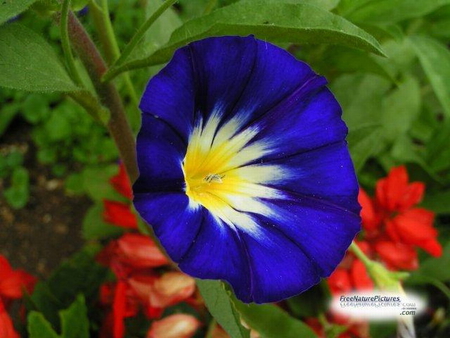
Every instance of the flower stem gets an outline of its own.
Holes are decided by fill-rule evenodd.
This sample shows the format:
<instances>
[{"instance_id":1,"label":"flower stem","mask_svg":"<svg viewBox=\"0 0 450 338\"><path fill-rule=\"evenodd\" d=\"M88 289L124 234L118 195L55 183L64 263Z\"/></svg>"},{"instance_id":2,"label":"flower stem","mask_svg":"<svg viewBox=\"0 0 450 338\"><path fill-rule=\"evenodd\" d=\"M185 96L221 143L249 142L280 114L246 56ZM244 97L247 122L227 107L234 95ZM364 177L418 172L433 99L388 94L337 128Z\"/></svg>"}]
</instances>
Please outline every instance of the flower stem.
<instances>
[{"instance_id":1,"label":"flower stem","mask_svg":"<svg viewBox=\"0 0 450 338\"><path fill-rule=\"evenodd\" d=\"M350 246L351 251L363 262L366 267L367 269L375 263L367 257L364 253L357 245L355 242L356 241L353 241Z\"/></svg>"},{"instance_id":2,"label":"flower stem","mask_svg":"<svg viewBox=\"0 0 450 338\"><path fill-rule=\"evenodd\" d=\"M61 13L60 31L61 37L61 42L63 51L68 68L70 76L77 86L82 86L82 81L80 76L76 68L75 63L70 44L69 40L68 27L68 19L70 3L70 0L65 0L62 2Z\"/></svg>"},{"instance_id":3,"label":"flower stem","mask_svg":"<svg viewBox=\"0 0 450 338\"><path fill-rule=\"evenodd\" d=\"M107 64L111 65L113 63L120 57L120 51L109 14L108 1L106 0L101 0L101 7L93 0L90 1L92 17L95 26L98 33L101 44L102 45ZM140 115L138 110L139 100L129 74L124 72L123 77L126 89L133 105L131 121L139 121Z\"/></svg>"},{"instance_id":4,"label":"flower stem","mask_svg":"<svg viewBox=\"0 0 450 338\"><path fill-rule=\"evenodd\" d=\"M112 66L111 71L121 65L128 57L143 37L146 32L157 19L172 5L178 1L176 0L166 0L146 21L138 30L127 45L120 56Z\"/></svg>"},{"instance_id":5,"label":"flower stem","mask_svg":"<svg viewBox=\"0 0 450 338\"><path fill-rule=\"evenodd\" d=\"M69 34L75 50L78 54L88 73L96 90L102 104L109 109L111 115L107 125L109 131L114 140L131 181L134 182L138 175L136 156L135 141L134 137L126 117L124 108L120 97L115 87L112 83L102 83L101 78L106 71L107 67L101 55L82 25L73 13L69 12L68 28Z\"/></svg>"}]
</instances>

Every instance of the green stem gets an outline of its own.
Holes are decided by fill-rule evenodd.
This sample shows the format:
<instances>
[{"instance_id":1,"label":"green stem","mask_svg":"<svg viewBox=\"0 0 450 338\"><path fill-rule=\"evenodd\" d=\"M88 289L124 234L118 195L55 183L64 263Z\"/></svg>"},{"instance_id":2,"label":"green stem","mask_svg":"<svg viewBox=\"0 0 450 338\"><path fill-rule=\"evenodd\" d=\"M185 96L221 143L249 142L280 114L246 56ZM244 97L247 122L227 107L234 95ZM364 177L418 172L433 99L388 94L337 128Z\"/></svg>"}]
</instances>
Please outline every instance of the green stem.
<instances>
[{"instance_id":1,"label":"green stem","mask_svg":"<svg viewBox=\"0 0 450 338\"><path fill-rule=\"evenodd\" d=\"M208 327L207 334L206 332L205 338L211 338L213 337L213 333L215 328L217 325L217 323L215 319L213 318L210 323Z\"/></svg>"},{"instance_id":2,"label":"green stem","mask_svg":"<svg viewBox=\"0 0 450 338\"><path fill-rule=\"evenodd\" d=\"M101 42L107 63L110 64L114 63L120 56L120 51L109 14L108 1L106 0L101 0L101 7L93 0L90 1L92 17ZM134 109L131 110L133 114L132 119L134 121L138 121L140 117L139 112L137 108L139 104L139 100L129 74L125 73L123 77L126 89L133 105Z\"/></svg>"},{"instance_id":3,"label":"green stem","mask_svg":"<svg viewBox=\"0 0 450 338\"><path fill-rule=\"evenodd\" d=\"M143 37L146 32L157 19L172 5L178 1L176 0L166 0L147 20L138 30L127 45L118 59L112 66L111 69L113 69L121 65L128 57Z\"/></svg>"},{"instance_id":4,"label":"green stem","mask_svg":"<svg viewBox=\"0 0 450 338\"><path fill-rule=\"evenodd\" d=\"M70 3L70 0L64 0L62 4L61 13L60 31L61 35L61 42L63 51L68 68L69 73L71 77L77 86L82 86L82 81L80 76L75 65L75 61L72 52L69 39L68 28L68 19Z\"/></svg>"},{"instance_id":5,"label":"green stem","mask_svg":"<svg viewBox=\"0 0 450 338\"><path fill-rule=\"evenodd\" d=\"M350 248L355 255L363 262L366 267L369 267L373 265L375 263L367 257L364 253L357 245L354 240L350 246Z\"/></svg>"},{"instance_id":6,"label":"green stem","mask_svg":"<svg viewBox=\"0 0 450 338\"><path fill-rule=\"evenodd\" d=\"M74 47L85 67L91 79L102 104L109 109L111 115L107 125L109 131L114 140L131 181L134 182L138 175L135 144L135 140L127 119L121 99L115 87L112 83L102 83L101 78L105 73L107 68L106 64L95 45L79 21L73 13L69 11L69 34Z\"/></svg>"}]
</instances>

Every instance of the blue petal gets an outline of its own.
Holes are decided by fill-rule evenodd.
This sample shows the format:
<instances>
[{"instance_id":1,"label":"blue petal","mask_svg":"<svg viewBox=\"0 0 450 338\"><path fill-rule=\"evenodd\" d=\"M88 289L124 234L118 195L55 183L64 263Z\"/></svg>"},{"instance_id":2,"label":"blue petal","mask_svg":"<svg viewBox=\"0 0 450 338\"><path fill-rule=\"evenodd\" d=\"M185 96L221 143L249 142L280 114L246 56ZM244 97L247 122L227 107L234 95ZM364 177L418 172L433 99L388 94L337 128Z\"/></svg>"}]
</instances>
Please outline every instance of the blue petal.
<instances>
[{"instance_id":1,"label":"blue petal","mask_svg":"<svg viewBox=\"0 0 450 338\"><path fill-rule=\"evenodd\" d=\"M186 143L194 125L195 101L195 90L194 75L191 64L192 64L190 53L185 48L176 51L170 63L150 80L143 94L140 104L140 109L144 112L143 117L150 115L156 116L164 121L174 129L182 138Z\"/></svg>"},{"instance_id":2,"label":"blue petal","mask_svg":"<svg viewBox=\"0 0 450 338\"><path fill-rule=\"evenodd\" d=\"M252 141L256 142L260 141L269 142L273 150L268 155L263 157L261 161L266 162L274 159L286 157L303 152L318 148L328 144L343 141L347 133L347 128L341 118L341 109L335 98L327 88L323 88L318 92L306 97L299 97L295 94L291 96L279 104L266 114L263 119L255 122L251 127L258 127L259 133Z\"/></svg>"},{"instance_id":3,"label":"blue petal","mask_svg":"<svg viewBox=\"0 0 450 338\"><path fill-rule=\"evenodd\" d=\"M201 208L192 208L189 202L189 198L183 193L137 193L134 197L134 203L137 210L139 210L140 214L153 228L156 235L169 255L175 262L179 262L183 256L187 253L191 246L195 241L202 222L204 210Z\"/></svg>"},{"instance_id":4,"label":"blue petal","mask_svg":"<svg viewBox=\"0 0 450 338\"><path fill-rule=\"evenodd\" d=\"M283 173L282 177L267 185L284 191L288 191L310 196L318 200L323 200L340 207L346 209L358 215L361 209L357 199L359 188L355 183L356 177L351 159L348 152L346 141L340 141L335 143L331 143L313 150L307 151L287 157L267 162L271 165L276 165ZM257 164L256 167L264 167L266 164Z\"/></svg>"},{"instance_id":5,"label":"blue petal","mask_svg":"<svg viewBox=\"0 0 450 338\"><path fill-rule=\"evenodd\" d=\"M266 201L267 204L272 211L272 215L268 216L259 215L255 216L265 229L276 229L284 235L284 239L296 243L315 265L320 276L325 277L330 275L344 256L345 252L360 229L360 219L359 215L336 205L310 196L305 196L294 193L285 193L285 199Z\"/></svg>"},{"instance_id":6,"label":"blue petal","mask_svg":"<svg viewBox=\"0 0 450 338\"><path fill-rule=\"evenodd\" d=\"M182 168L182 161L185 155L186 147L180 137L166 122L151 115L143 115L142 122L142 126L137 138L137 158L140 175L133 187L135 193L146 192L169 191L183 191L185 186Z\"/></svg>"},{"instance_id":7,"label":"blue petal","mask_svg":"<svg viewBox=\"0 0 450 338\"><path fill-rule=\"evenodd\" d=\"M245 301L251 301L251 296L250 279L251 273L249 269L246 249L236 230L215 217L208 211L202 207L199 207L204 210L204 215L200 229L190 249L181 260L179 266L181 270L197 278L212 279L223 279L230 283L233 287L237 297Z\"/></svg>"}]
</instances>

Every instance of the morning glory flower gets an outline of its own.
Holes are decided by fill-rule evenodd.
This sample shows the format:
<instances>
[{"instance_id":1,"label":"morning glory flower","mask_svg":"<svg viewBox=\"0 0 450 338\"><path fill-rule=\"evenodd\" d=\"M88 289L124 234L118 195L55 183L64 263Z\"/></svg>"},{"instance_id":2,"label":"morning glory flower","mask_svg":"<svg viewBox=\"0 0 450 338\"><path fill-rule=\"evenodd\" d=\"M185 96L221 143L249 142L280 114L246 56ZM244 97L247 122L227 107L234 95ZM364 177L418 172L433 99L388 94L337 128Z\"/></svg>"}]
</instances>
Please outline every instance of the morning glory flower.
<instances>
[{"instance_id":1,"label":"morning glory flower","mask_svg":"<svg viewBox=\"0 0 450 338\"><path fill-rule=\"evenodd\" d=\"M326 80L313 72L309 66L278 47L250 36L210 38L192 43L176 51L170 63L149 81L141 100L142 126L137 139L138 162L140 175L133 187L135 208L150 225L171 258L186 274L203 279L221 279L230 283L240 301L260 303L278 301L306 290L331 274L338 264L360 227L357 181L345 139L348 130L341 118L341 108L326 86Z\"/></svg>"}]
</instances>

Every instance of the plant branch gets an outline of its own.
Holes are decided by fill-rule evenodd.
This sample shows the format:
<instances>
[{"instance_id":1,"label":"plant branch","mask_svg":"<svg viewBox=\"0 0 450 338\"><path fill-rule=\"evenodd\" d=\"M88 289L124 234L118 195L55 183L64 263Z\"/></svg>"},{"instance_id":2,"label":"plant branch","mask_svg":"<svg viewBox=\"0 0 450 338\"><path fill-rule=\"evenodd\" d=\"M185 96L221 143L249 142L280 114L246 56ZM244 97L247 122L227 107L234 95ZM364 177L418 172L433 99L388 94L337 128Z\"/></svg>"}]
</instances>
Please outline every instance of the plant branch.
<instances>
[{"instance_id":1,"label":"plant branch","mask_svg":"<svg viewBox=\"0 0 450 338\"><path fill-rule=\"evenodd\" d=\"M120 55L120 50L117 41L109 14L108 1L106 0L101 0L101 7L93 0L89 2L92 10L91 12L94 24L100 40L107 64L110 65L118 59ZM140 117L138 108L139 102L137 95L129 74L125 73L123 76L124 83L129 96L134 107L132 111L133 115L131 121L138 121Z\"/></svg>"},{"instance_id":2,"label":"plant branch","mask_svg":"<svg viewBox=\"0 0 450 338\"><path fill-rule=\"evenodd\" d=\"M176 0L166 0L147 20L138 30L127 45L118 59L112 66L111 69L114 69L121 65L126 60L142 38L146 32L157 19L172 5L178 1ZM104 78L108 78L107 76Z\"/></svg>"},{"instance_id":3,"label":"plant branch","mask_svg":"<svg viewBox=\"0 0 450 338\"><path fill-rule=\"evenodd\" d=\"M120 97L115 87L112 83L102 83L101 78L106 71L107 67L97 48L73 12L69 12L68 31L74 47L85 67L90 77L102 104L109 109L111 115L107 125L107 127L117 146L122 160L126 168L128 174L132 182L136 180L138 173L136 158L135 140L128 122L126 118L125 111Z\"/></svg>"},{"instance_id":4,"label":"plant branch","mask_svg":"<svg viewBox=\"0 0 450 338\"><path fill-rule=\"evenodd\" d=\"M61 37L61 42L64 56L68 67L69 73L71 77L74 81L77 86L82 86L82 81L80 76L76 68L75 63L70 44L68 30L68 19L70 3L70 0L65 0L62 2L61 13L60 31Z\"/></svg>"}]
</instances>

